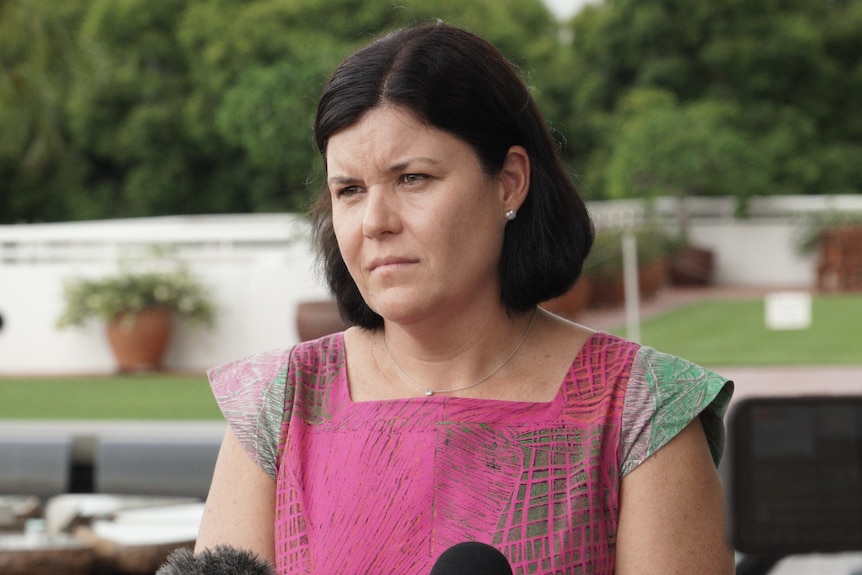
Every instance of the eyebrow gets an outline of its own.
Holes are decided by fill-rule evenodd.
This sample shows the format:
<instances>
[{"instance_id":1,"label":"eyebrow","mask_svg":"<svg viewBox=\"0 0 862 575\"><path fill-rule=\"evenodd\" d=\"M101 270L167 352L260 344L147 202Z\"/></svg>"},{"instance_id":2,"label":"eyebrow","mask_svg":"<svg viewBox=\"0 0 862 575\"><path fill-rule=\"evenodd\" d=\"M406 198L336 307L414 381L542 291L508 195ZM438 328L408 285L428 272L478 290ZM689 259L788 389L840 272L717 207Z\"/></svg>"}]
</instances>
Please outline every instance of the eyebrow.
<instances>
[{"instance_id":1,"label":"eyebrow","mask_svg":"<svg viewBox=\"0 0 862 575\"><path fill-rule=\"evenodd\" d=\"M417 157L413 158L409 158L390 167L388 172L395 172L404 170L412 164L417 163L422 163L430 165L434 165L441 162L443 160L426 157Z\"/></svg>"},{"instance_id":2,"label":"eyebrow","mask_svg":"<svg viewBox=\"0 0 862 575\"><path fill-rule=\"evenodd\" d=\"M394 164L388 168L387 173L393 173L403 171L413 164L417 163L421 163L429 165L434 165L439 163L443 160L426 157L413 157ZM337 185L354 185L361 182L354 177L336 175L326 179L329 186Z\"/></svg>"}]
</instances>

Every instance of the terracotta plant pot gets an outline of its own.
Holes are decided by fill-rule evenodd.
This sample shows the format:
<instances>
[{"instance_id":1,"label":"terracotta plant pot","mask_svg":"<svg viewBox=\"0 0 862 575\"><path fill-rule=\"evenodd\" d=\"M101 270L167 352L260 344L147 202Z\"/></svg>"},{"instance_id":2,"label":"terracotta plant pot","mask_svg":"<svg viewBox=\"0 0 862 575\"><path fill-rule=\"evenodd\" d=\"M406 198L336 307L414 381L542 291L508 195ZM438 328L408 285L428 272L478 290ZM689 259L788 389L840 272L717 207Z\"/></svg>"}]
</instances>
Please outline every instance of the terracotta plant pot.
<instances>
[{"instance_id":1,"label":"terracotta plant pot","mask_svg":"<svg viewBox=\"0 0 862 575\"><path fill-rule=\"evenodd\" d=\"M579 312L586 307L589 300L591 289L591 281L589 277L581 276L572 288L564 294L554 299L543 302L540 306L550 312L565 318L570 319L576 318Z\"/></svg>"},{"instance_id":2,"label":"terracotta plant pot","mask_svg":"<svg viewBox=\"0 0 862 575\"><path fill-rule=\"evenodd\" d=\"M613 307L622 305L624 298L624 287L622 278L619 276L596 275L590 277L591 283L591 288L588 303L588 308L600 308Z\"/></svg>"},{"instance_id":3,"label":"terracotta plant pot","mask_svg":"<svg viewBox=\"0 0 862 575\"><path fill-rule=\"evenodd\" d=\"M824 291L855 291L862 290L862 226L857 225L825 230L821 231L819 237L819 258L817 270L817 288Z\"/></svg>"},{"instance_id":4,"label":"terracotta plant pot","mask_svg":"<svg viewBox=\"0 0 862 575\"><path fill-rule=\"evenodd\" d=\"M705 286L712 283L714 264L714 253L710 250L693 246L688 246L671 257L669 273L672 285L681 286Z\"/></svg>"},{"instance_id":5,"label":"terracotta plant pot","mask_svg":"<svg viewBox=\"0 0 862 575\"><path fill-rule=\"evenodd\" d=\"M345 330L350 325L342 320L336 302L332 300L321 300L323 301L302 302L297 305L297 330L300 341L307 341Z\"/></svg>"},{"instance_id":6,"label":"terracotta plant pot","mask_svg":"<svg viewBox=\"0 0 862 575\"><path fill-rule=\"evenodd\" d=\"M589 297L588 308L603 308L620 306L624 303L625 297L624 280L620 273L590 276L591 286ZM665 284L668 277L668 265L665 259L661 258L651 262L638 266L638 283L640 298L645 299L651 299Z\"/></svg>"},{"instance_id":7,"label":"terracotta plant pot","mask_svg":"<svg viewBox=\"0 0 862 575\"><path fill-rule=\"evenodd\" d=\"M639 267L638 271L639 279L639 286L640 294L643 299L650 299L666 284L668 276L668 265L667 260L663 258L659 259Z\"/></svg>"},{"instance_id":8,"label":"terracotta plant pot","mask_svg":"<svg viewBox=\"0 0 862 575\"><path fill-rule=\"evenodd\" d=\"M154 307L145 309L138 313L125 313L116 315L107 325L108 340L116 358L118 371L123 373L159 371L171 336L173 324L173 311L167 308Z\"/></svg>"}]
</instances>

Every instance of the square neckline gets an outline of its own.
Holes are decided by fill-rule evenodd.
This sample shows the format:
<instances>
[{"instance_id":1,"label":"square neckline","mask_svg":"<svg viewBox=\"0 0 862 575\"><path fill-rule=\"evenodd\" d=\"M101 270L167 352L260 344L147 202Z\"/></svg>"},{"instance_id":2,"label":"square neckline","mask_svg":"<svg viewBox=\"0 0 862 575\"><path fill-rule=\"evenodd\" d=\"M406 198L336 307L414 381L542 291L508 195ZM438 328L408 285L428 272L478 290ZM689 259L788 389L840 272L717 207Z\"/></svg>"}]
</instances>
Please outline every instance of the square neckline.
<instances>
[{"instance_id":1,"label":"square neckline","mask_svg":"<svg viewBox=\"0 0 862 575\"><path fill-rule=\"evenodd\" d=\"M429 396L386 399L374 399L355 402L350 392L350 384L344 331L332 335L339 347L337 358L340 364L338 371L334 378L333 400L349 405L353 408L360 406L410 406L416 404L422 404L446 406L453 404L463 407L497 406L515 408L521 406L526 406L550 408L554 406L562 406L565 402L566 389L574 371L585 362L599 341L608 337L615 337L603 331L593 331L574 355L552 400L545 402L520 401L500 399L463 397L438 394Z\"/></svg>"}]
</instances>

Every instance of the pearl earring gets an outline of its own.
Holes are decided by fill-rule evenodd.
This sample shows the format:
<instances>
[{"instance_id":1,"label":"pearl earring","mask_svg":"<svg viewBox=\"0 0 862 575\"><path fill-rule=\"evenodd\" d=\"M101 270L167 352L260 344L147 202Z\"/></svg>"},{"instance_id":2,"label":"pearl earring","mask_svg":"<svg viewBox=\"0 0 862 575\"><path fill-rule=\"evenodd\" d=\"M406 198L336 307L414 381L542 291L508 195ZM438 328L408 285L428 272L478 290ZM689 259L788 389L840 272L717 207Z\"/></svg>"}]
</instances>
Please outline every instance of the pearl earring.
<instances>
[{"instance_id":1,"label":"pearl earring","mask_svg":"<svg viewBox=\"0 0 862 575\"><path fill-rule=\"evenodd\" d=\"M517 211L513 210L510 210L505 213L505 216L504 216L506 220L511 221L515 220L517 216Z\"/></svg>"}]
</instances>

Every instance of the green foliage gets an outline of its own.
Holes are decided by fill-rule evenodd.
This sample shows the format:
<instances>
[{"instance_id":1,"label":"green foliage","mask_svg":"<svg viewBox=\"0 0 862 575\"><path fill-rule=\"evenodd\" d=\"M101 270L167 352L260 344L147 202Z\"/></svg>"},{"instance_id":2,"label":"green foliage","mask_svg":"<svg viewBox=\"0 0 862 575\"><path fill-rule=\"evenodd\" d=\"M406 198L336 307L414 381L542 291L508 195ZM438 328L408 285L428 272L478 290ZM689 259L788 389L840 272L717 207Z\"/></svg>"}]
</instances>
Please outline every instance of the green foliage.
<instances>
[{"instance_id":1,"label":"green foliage","mask_svg":"<svg viewBox=\"0 0 862 575\"><path fill-rule=\"evenodd\" d=\"M862 227L862 212L856 211L843 211L827 210L829 211L816 212L797 217L794 240L795 246L799 254L811 254L817 250L823 232L827 231Z\"/></svg>"},{"instance_id":2,"label":"green foliage","mask_svg":"<svg viewBox=\"0 0 862 575\"><path fill-rule=\"evenodd\" d=\"M758 158L738 128L740 110L730 102L699 100L684 106L677 106L671 93L659 90L635 89L619 104L619 125L616 130L606 168L607 195L612 198L637 197L654 197L662 195L722 195L744 197L767 192L766 182L757 177L765 171L758 164Z\"/></svg>"},{"instance_id":3,"label":"green foliage","mask_svg":"<svg viewBox=\"0 0 862 575\"><path fill-rule=\"evenodd\" d=\"M57 322L59 328L83 325L91 319L110 320L120 315L127 314L131 317L148 307L162 307L170 309L196 326L211 326L214 321L215 310L209 290L189 273L185 266L176 263L175 269L169 270L134 272L124 265L118 274L94 279L80 278L67 280L64 284L64 308Z\"/></svg>"},{"instance_id":4,"label":"green foliage","mask_svg":"<svg viewBox=\"0 0 862 575\"><path fill-rule=\"evenodd\" d=\"M69 141L67 130L66 104L74 95L85 93L99 81L99 55L96 47L78 40L72 31L77 22L72 4L76 0L0 0L0 136L0 222L36 219L61 219L67 214L66 191L82 178L83 172Z\"/></svg>"},{"instance_id":5,"label":"green foliage","mask_svg":"<svg viewBox=\"0 0 862 575\"><path fill-rule=\"evenodd\" d=\"M531 66L541 66L556 59L556 24L540 0L478 0L468 3L450 0L411 0L402 3L349 0L256 0L240 3L227 0L95 0L89 3L58 0L57 27L76 46L97 46L102 77L87 89L62 94L52 116L60 119L59 130L44 132L50 136L62 135L66 144L52 168L24 175L21 148L0 157L0 174L10 186L0 191L0 221L73 219L168 214L304 210L318 187L321 166L309 133L318 94L333 67L348 53L391 28L441 19L470 27L494 40L531 75ZM0 0L0 7L12 6L33 21L47 19L46 0ZM547 74L535 74L541 85L554 86ZM18 32L18 47L28 47L29 37ZM5 133L19 135L25 128L12 124ZM17 109L17 103L0 109L1 128L5 109ZM60 70L69 70L63 59L55 59ZM552 105L539 86L539 98Z\"/></svg>"},{"instance_id":6,"label":"green foliage","mask_svg":"<svg viewBox=\"0 0 862 575\"><path fill-rule=\"evenodd\" d=\"M616 0L588 8L569 24L573 37L571 48L577 74L572 101L575 114L589 118L592 130L582 130L595 145L586 151L590 157L582 162L591 197L637 196L643 193L678 193L683 187L698 193L730 193L745 201L752 193L813 194L855 193L861 189L859 143L862 139L862 99L848 95L861 93L862 3L749 0L742 2L698 2L694 0ZM636 118L627 117L626 106L643 91L656 90L673 96L676 109L642 109ZM637 167L624 166L629 160L639 163Z\"/></svg>"},{"instance_id":7,"label":"green foliage","mask_svg":"<svg viewBox=\"0 0 862 575\"><path fill-rule=\"evenodd\" d=\"M597 231L594 243L589 255L584 264L583 275L608 280L613 280L622 277L623 271L623 259L622 246L625 229L602 228ZM668 232L665 227L654 225L644 225L631 230L635 240L637 260L639 265L648 265L672 254L680 248L682 244L679 237Z\"/></svg>"},{"instance_id":8,"label":"green foliage","mask_svg":"<svg viewBox=\"0 0 862 575\"><path fill-rule=\"evenodd\" d=\"M610 0L588 7L569 23L556 22L540 0L291 0L92 0L0 0L0 222L82 219L173 214L304 210L320 184L321 165L309 133L318 94L332 68L347 54L389 29L440 20L466 27L488 38L521 68L560 143L562 153L590 199L674 193L734 194L743 201L754 193L857 193L862 187L862 12L859 0L825 2L758 0L707 3L696 0Z\"/></svg>"},{"instance_id":9,"label":"green foliage","mask_svg":"<svg viewBox=\"0 0 862 575\"><path fill-rule=\"evenodd\" d=\"M65 144L61 119L61 107L75 84L83 80L88 71L88 63L83 47L74 42L60 18L51 12L46 3L33 0L0 0L0 131L4 135L0 140L0 155L19 159L21 169L31 173L51 166L63 153Z\"/></svg>"}]
</instances>

